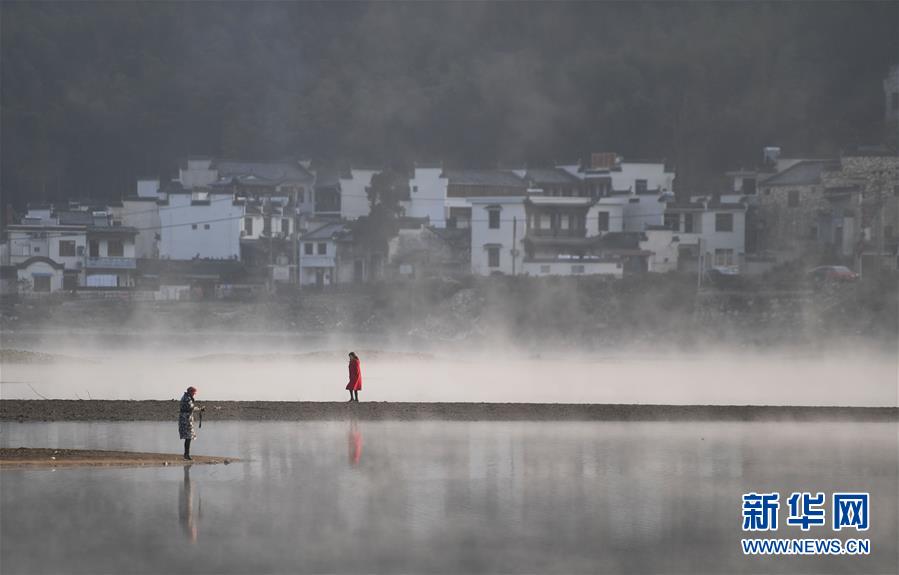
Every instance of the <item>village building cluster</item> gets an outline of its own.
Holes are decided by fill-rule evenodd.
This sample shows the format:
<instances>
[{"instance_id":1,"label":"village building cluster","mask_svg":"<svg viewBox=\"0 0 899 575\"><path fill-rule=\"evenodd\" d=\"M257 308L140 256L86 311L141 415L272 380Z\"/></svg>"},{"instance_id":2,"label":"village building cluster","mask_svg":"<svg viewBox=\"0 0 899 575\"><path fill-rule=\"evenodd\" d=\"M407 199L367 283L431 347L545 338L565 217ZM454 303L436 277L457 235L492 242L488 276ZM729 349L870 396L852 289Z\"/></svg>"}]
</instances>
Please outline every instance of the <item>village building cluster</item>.
<instances>
[{"instance_id":1,"label":"village building cluster","mask_svg":"<svg viewBox=\"0 0 899 575\"><path fill-rule=\"evenodd\" d=\"M248 292L364 283L381 279L503 275L556 276L600 274L617 277L631 273L700 272L714 268L725 273L755 274L814 252L861 269L870 261L895 268L899 220L899 156L869 150L830 159L784 158L778 148L765 148L760 167L729 172L730 186L721 193L690 197L674 193L676 174L661 161L630 160L613 153L593 153L588 161L539 168L487 169L445 169L438 165L417 165L408 173L391 173L390 189L396 193L395 227L383 242L371 241L372 179L388 173L378 169L316 167L308 162L250 162L205 158L187 158L172 181L138 180L134 193L115 203L69 202L63 205L32 205L18 223L8 225L2 252L5 284L24 294L85 290L128 290L159 299L228 296Z\"/></svg>"}]
</instances>

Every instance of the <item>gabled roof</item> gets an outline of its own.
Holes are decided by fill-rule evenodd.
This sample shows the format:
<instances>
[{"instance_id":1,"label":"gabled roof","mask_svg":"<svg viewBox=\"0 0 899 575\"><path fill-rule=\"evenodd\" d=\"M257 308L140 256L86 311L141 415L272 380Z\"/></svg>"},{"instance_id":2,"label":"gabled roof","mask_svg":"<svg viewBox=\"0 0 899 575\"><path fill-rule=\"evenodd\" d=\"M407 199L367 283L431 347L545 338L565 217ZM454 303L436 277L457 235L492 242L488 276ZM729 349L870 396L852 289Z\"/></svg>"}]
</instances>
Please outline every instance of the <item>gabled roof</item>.
<instances>
[{"instance_id":1,"label":"gabled roof","mask_svg":"<svg viewBox=\"0 0 899 575\"><path fill-rule=\"evenodd\" d=\"M486 186L508 187L527 188L526 182L510 171L502 170L480 169L448 169L443 172L442 176L449 180L449 185Z\"/></svg>"},{"instance_id":2,"label":"gabled roof","mask_svg":"<svg viewBox=\"0 0 899 575\"><path fill-rule=\"evenodd\" d=\"M834 164L834 160L803 160L788 168L767 178L760 184L763 186L786 186L809 185L816 185L821 183L821 173Z\"/></svg>"}]
</instances>

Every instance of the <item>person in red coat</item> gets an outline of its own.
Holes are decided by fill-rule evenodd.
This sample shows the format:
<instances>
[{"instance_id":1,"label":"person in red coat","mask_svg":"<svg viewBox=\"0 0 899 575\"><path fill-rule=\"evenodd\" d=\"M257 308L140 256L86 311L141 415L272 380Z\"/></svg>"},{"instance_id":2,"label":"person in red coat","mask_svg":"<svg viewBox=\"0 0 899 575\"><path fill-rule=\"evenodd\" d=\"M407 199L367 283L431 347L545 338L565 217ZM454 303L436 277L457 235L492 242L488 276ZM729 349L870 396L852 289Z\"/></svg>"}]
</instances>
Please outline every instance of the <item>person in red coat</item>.
<instances>
[{"instance_id":1,"label":"person in red coat","mask_svg":"<svg viewBox=\"0 0 899 575\"><path fill-rule=\"evenodd\" d=\"M358 391L362 389L362 380L360 362L358 356L353 352L349 352L349 381L346 388L350 393L350 402L358 402Z\"/></svg>"}]
</instances>

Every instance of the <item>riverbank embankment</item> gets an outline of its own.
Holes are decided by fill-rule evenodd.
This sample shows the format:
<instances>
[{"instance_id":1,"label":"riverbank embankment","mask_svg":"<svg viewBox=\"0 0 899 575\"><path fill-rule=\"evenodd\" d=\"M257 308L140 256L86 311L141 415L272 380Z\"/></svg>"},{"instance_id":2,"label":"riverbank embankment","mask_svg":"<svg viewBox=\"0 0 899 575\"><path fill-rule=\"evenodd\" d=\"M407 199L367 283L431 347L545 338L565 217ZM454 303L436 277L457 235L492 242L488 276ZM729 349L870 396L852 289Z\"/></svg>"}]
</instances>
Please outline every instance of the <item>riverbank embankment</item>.
<instances>
[{"instance_id":1,"label":"riverbank embankment","mask_svg":"<svg viewBox=\"0 0 899 575\"><path fill-rule=\"evenodd\" d=\"M207 409L204 415L206 422L223 421L289 421L357 419L366 420L525 421L865 421L899 421L899 407L723 405L592 404L523 403L449 403L359 402L208 401L202 403ZM0 421L176 421L178 412L178 401L56 400L0 400Z\"/></svg>"}]
</instances>

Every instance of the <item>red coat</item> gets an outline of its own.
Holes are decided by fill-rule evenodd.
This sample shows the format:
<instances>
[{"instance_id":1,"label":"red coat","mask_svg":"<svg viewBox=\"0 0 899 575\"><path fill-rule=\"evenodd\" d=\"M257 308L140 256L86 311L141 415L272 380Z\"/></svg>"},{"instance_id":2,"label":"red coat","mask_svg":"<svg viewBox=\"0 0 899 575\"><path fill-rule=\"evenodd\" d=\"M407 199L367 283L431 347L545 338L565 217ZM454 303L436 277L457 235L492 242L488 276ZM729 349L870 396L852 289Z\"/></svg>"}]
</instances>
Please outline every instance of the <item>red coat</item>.
<instances>
[{"instance_id":1,"label":"red coat","mask_svg":"<svg viewBox=\"0 0 899 575\"><path fill-rule=\"evenodd\" d=\"M362 380L360 363L358 359L354 359L349 362L349 381L346 387L347 390L352 390L357 391L362 389Z\"/></svg>"}]
</instances>

